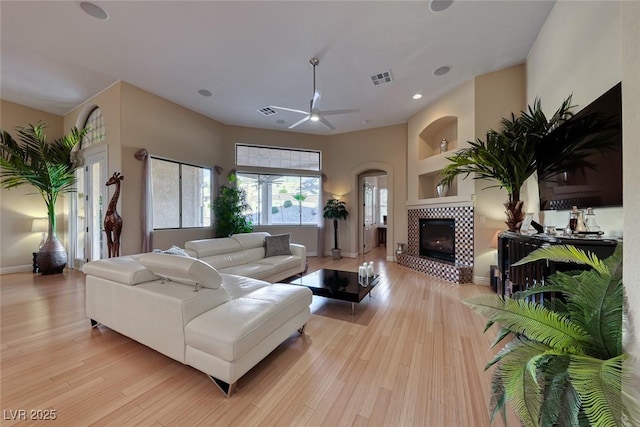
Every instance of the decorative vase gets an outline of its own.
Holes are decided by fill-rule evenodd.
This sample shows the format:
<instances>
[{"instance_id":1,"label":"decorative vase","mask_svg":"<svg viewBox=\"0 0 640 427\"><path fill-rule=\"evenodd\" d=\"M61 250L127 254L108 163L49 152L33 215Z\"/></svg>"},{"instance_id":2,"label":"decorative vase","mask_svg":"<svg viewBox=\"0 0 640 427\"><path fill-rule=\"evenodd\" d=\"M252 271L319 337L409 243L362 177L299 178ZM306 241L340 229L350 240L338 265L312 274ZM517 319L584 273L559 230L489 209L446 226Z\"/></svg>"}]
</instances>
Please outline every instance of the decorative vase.
<instances>
[{"instance_id":1,"label":"decorative vase","mask_svg":"<svg viewBox=\"0 0 640 427\"><path fill-rule=\"evenodd\" d=\"M444 184L438 184L436 187L436 189L438 197L446 197L448 193L448 186Z\"/></svg>"},{"instance_id":2,"label":"decorative vase","mask_svg":"<svg viewBox=\"0 0 640 427\"><path fill-rule=\"evenodd\" d=\"M396 263L399 259L399 256L405 253L405 243L397 243L397 248L395 252L395 259Z\"/></svg>"},{"instance_id":3,"label":"decorative vase","mask_svg":"<svg viewBox=\"0 0 640 427\"><path fill-rule=\"evenodd\" d=\"M37 258L37 263L40 273L44 275L62 273L67 263L67 254L65 248L54 233L50 233L46 241L38 253Z\"/></svg>"},{"instance_id":4,"label":"decorative vase","mask_svg":"<svg viewBox=\"0 0 640 427\"><path fill-rule=\"evenodd\" d=\"M333 248L332 250L331 248L332 259L337 260L341 259L341 249L337 248Z\"/></svg>"},{"instance_id":5,"label":"decorative vase","mask_svg":"<svg viewBox=\"0 0 640 427\"><path fill-rule=\"evenodd\" d=\"M448 141L444 138L443 138L440 144L440 153L443 153L447 151L448 149Z\"/></svg>"}]
</instances>

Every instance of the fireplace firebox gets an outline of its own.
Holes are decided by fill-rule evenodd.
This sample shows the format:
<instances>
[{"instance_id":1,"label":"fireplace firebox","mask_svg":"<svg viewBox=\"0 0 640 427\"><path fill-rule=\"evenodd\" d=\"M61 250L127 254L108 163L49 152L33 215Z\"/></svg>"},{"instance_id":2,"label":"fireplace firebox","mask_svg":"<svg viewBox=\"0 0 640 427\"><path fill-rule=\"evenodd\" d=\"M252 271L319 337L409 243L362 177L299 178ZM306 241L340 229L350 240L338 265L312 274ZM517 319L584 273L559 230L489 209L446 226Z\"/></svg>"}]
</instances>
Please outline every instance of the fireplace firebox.
<instances>
[{"instance_id":1,"label":"fireplace firebox","mask_svg":"<svg viewBox=\"0 0 640 427\"><path fill-rule=\"evenodd\" d=\"M421 218L419 221L419 255L422 257L430 257L452 262L455 262L455 219L441 219Z\"/></svg>"}]
</instances>

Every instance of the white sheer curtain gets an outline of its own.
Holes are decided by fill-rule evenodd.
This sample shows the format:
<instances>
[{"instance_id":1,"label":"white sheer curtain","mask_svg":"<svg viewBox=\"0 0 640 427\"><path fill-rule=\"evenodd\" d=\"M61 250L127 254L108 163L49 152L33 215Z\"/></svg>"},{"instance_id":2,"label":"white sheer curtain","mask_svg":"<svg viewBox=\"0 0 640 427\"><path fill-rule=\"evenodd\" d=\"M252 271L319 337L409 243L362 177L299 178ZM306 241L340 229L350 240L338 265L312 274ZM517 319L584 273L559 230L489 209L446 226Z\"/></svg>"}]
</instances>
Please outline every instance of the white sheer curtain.
<instances>
[{"instance_id":1,"label":"white sheer curtain","mask_svg":"<svg viewBox=\"0 0 640 427\"><path fill-rule=\"evenodd\" d=\"M151 159L147 150L145 149L140 149L135 154L135 158L143 162L142 172L143 176L142 196L141 217L142 239L142 252L151 252L153 247L153 208L152 201L153 191L152 180Z\"/></svg>"}]
</instances>

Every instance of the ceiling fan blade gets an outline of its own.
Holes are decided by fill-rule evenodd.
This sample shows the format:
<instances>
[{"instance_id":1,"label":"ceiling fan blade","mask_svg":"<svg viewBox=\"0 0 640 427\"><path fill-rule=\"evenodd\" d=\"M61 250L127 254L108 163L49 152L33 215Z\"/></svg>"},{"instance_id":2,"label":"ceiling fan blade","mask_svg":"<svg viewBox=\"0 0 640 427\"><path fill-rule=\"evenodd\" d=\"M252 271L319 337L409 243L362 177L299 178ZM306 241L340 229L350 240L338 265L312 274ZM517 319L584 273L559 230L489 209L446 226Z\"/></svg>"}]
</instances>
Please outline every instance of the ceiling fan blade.
<instances>
[{"instance_id":1,"label":"ceiling fan blade","mask_svg":"<svg viewBox=\"0 0 640 427\"><path fill-rule=\"evenodd\" d=\"M334 115L351 113L355 113L361 111L358 109L343 109L339 110L332 110L320 111L320 114L325 115Z\"/></svg>"},{"instance_id":2,"label":"ceiling fan blade","mask_svg":"<svg viewBox=\"0 0 640 427\"><path fill-rule=\"evenodd\" d=\"M311 110L317 110L319 105L319 102L321 97L321 93L319 90L315 90L312 101L311 102Z\"/></svg>"},{"instance_id":3,"label":"ceiling fan blade","mask_svg":"<svg viewBox=\"0 0 640 427\"><path fill-rule=\"evenodd\" d=\"M310 115L307 115L306 117L293 124L288 127L288 129L290 129L294 128L303 123L309 120L310 119ZM307 114L309 113L304 113Z\"/></svg>"},{"instance_id":4,"label":"ceiling fan blade","mask_svg":"<svg viewBox=\"0 0 640 427\"><path fill-rule=\"evenodd\" d=\"M271 105L268 107L275 109L299 113L307 115L310 113L307 111L300 110L296 109L293 109L285 107Z\"/></svg>"},{"instance_id":5,"label":"ceiling fan blade","mask_svg":"<svg viewBox=\"0 0 640 427\"><path fill-rule=\"evenodd\" d=\"M319 122L326 126L328 128L332 130L335 130L335 127L327 120L322 116L319 116Z\"/></svg>"}]
</instances>

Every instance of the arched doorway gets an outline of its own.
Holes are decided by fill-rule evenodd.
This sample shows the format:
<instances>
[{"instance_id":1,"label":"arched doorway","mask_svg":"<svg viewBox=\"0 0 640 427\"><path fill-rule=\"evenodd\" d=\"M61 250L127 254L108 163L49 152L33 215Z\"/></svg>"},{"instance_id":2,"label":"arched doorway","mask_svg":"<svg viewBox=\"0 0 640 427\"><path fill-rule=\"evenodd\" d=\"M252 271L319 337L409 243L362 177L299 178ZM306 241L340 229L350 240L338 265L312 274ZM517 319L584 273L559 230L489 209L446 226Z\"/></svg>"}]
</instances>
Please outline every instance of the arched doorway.
<instances>
[{"instance_id":1,"label":"arched doorway","mask_svg":"<svg viewBox=\"0 0 640 427\"><path fill-rule=\"evenodd\" d=\"M392 165L382 162L372 162L357 166L352 171L353 182L352 187L357 189L357 202L353 213L357 219L357 226L352 228L350 237L351 243L350 248L356 248L358 256L365 254L378 243L378 228L385 228L384 232L387 242L393 242L394 229L393 224L393 205L394 195L393 188L394 178ZM393 260L393 249L391 244L386 244L386 260ZM386 224L383 222L386 215Z\"/></svg>"}]
</instances>

